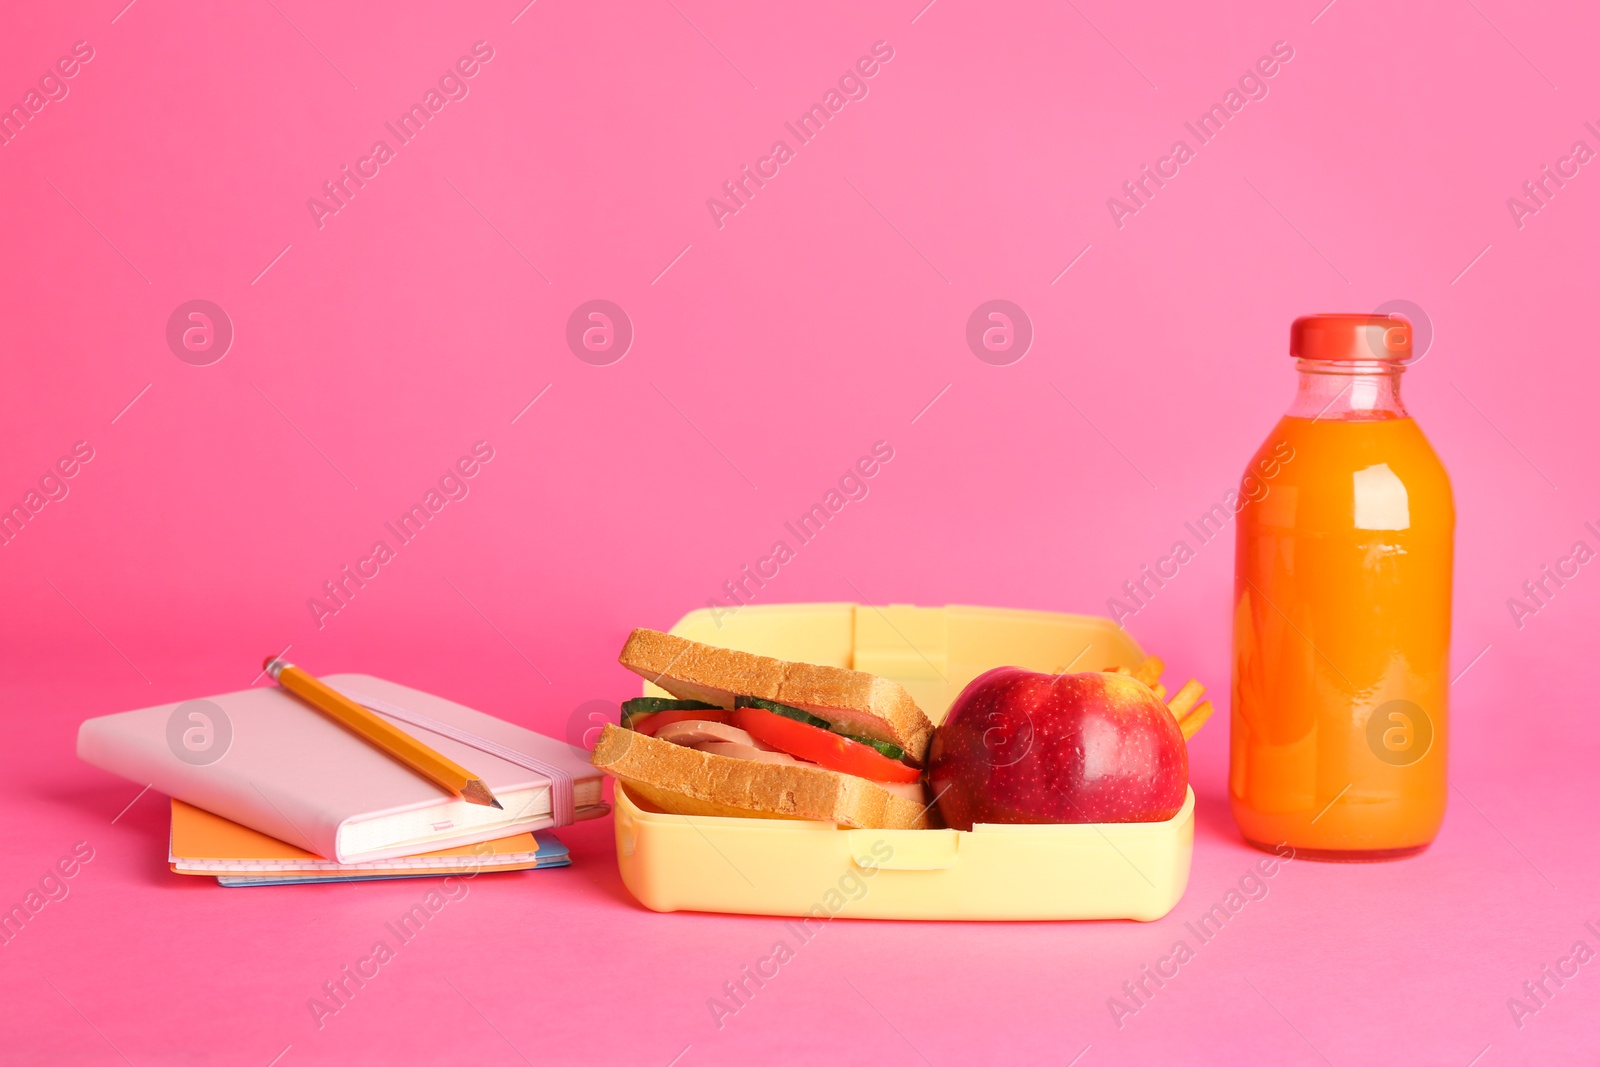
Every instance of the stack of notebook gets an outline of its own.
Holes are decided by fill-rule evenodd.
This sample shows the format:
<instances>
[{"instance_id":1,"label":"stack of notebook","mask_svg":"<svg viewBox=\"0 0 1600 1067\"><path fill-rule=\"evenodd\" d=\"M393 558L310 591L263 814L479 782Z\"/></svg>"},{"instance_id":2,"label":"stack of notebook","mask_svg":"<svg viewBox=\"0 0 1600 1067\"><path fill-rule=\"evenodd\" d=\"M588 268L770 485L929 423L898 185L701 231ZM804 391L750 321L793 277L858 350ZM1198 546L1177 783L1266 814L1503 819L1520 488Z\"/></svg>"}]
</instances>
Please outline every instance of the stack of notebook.
<instances>
[{"instance_id":1,"label":"stack of notebook","mask_svg":"<svg viewBox=\"0 0 1600 1067\"><path fill-rule=\"evenodd\" d=\"M222 885L249 886L468 874L567 865L567 851L548 829L605 813L600 777L579 752L560 742L444 699L364 674L326 676L322 681L448 758L475 771L502 806L487 808L450 795L276 685L92 719L79 728L78 755L90 763L172 796L171 869L177 874L215 876Z\"/></svg>"}]
</instances>

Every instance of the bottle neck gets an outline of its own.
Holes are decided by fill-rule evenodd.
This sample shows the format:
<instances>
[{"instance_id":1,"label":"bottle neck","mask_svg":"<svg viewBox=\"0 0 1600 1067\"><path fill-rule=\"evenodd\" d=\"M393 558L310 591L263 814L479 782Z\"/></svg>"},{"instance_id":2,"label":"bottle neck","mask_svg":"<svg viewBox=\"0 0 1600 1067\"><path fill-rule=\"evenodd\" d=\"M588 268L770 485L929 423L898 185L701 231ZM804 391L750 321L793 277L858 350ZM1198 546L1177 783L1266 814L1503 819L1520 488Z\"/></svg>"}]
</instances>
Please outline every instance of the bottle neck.
<instances>
[{"instance_id":1,"label":"bottle neck","mask_svg":"<svg viewBox=\"0 0 1600 1067\"><path fill-rule=\"evenodd\" d=\"M1321 421L1354 421L1395 419L1409 417L1400 396L1400 378L1405 369L1403 365L1385 361L1331 362L1297 359L1298 378L1297 393L1286 415Z\"/></svg>"}]
</instances>

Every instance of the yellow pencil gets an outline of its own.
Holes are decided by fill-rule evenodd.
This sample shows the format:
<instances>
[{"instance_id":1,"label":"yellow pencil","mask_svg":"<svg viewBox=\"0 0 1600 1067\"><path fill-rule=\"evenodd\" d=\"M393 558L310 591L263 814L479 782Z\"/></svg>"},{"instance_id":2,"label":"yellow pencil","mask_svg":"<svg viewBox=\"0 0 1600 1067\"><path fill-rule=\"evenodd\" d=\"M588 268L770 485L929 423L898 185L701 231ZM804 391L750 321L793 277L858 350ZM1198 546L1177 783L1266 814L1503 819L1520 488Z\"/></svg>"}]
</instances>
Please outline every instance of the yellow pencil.
<instances>
[{"instance_id":1,"label":"yellow pencil","mask_svg":"<svg viewBox=\"0 0 1600 1067\"><path fill-rule=\"evenodd\" d=\"M503 808L481 779L368 709L352 701L305 671L277 657L267 657L264 670L285 689L419 774L469 803Z\"/></svg>"}]
</instances>

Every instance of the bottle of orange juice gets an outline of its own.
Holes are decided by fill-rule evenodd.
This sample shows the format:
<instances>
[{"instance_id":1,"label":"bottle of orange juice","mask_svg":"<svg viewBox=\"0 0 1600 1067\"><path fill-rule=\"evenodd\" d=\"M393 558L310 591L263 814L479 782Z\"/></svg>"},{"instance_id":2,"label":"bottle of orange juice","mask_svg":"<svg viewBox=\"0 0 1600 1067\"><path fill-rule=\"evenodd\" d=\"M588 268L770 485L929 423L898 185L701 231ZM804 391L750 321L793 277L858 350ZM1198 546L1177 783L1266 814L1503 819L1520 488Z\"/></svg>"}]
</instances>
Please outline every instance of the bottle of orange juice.
<instances>
[{"instance_id":1,"label":"bottle of orange juice","mask_svg":"<svg viewBox=\"0 0 1600 1067\"><path fill-rule=\"evenodd\" d=\"M1289 352L1297 359L1298 389L1293 403L1247 467L1240 498L1252 501L1237 516L1229 794L1232 813L1248 842L1269 849L1286 844L1302 857L1341 860L1389 859L1419 852L1433 840L1445 813L1448 675L1454 520L1452 493L1446 470L1401 401L1400 382L1411 354L1411 327L1403 318L1371 315L1314 315L1294 321Z\"/></svg>"}]
</instances>

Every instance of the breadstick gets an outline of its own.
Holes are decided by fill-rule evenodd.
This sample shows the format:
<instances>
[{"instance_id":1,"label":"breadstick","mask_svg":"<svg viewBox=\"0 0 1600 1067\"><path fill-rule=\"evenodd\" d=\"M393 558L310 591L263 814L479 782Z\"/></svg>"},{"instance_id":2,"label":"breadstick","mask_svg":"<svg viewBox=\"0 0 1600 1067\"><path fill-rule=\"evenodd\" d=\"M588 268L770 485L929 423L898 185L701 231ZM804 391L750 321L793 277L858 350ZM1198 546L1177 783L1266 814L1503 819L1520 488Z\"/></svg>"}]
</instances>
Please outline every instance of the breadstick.
<instances>
[{"instance_id":1,"label":"breadstick","mask_svg":"<svg viewBox=\"0 0 1600 1067\"><path fill-rule=\"evenodd\" d=\"M1165 664L1159 657L1150 656L1131 672L1133 676L1148 686L1154 686L1159 680L1164 670Z\"/></svg>"},{"instance_id":2,"label":"breadstick","mask_svg":"<svg viewBox=\"0 0 1600 1067\"><path fill-rule=\"evenodd\" d=\"M1211 715L1213 710L1212 704L1208 701L1201 704L1179 723L1179 728L1186 740L1191 739L1200 729Z\"/></svg>"},{"instance_id":3,"label":"breadstick","mask_svg":"<svg viewBox=\"0 0 1600 1067\"><path fill-rule=\"evenodd\" d=\"M1177 721L1181 722L1191 714L1192 710L1206 689L1197 680L1191 679L1183 685L1167 704Z\"/></svg>"}]
</instances>

